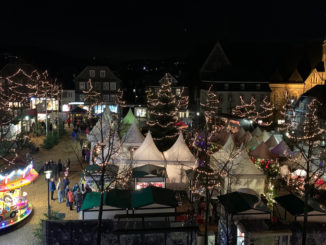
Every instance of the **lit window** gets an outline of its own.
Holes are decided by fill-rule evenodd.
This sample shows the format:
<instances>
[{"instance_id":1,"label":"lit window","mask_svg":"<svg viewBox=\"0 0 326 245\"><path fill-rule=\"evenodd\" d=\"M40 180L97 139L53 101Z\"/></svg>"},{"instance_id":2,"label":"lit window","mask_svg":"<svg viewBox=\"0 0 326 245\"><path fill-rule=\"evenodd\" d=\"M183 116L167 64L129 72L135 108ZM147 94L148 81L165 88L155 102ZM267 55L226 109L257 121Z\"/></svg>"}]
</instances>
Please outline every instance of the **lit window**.
<instances>
[{"instance_id":1,"label":"lit window","mask_svg":"<svg viewBox=\"0 0 326 245\"><path fill-rule=\"evenodd\" d=\"M184 118L185 116L185 112L179 112L179 118Z\"/></svg>"},{"instance_id":2,"label":"lit window","mask_svg":"<svg viewBox=\"0 0 326 245\"><path fill-rule=\"evenodd\" d=\"M110 83L108 82L104 82L103 85L103 90L108 91L110 90Z\"/></svg>"},{"instance_id":3,"label":"lit window","mask_svg":"<svg viewBox=\"0 0 326 245\"><path fill-rule=\"evenodd\" d=\"M146 117L146 108L136 107L135 109L135 113L136 117Z\"/></svg>"},{"instance_id":4,"label":"lit window","mask_svg":"<svg viewBox=\"0 0 326 245\"><path fill-rule=\"evenodd\" d=\"M100 72L100 76L101 78L105 78L106 76L106 71L105 70L101 70Z\"/></svg>"},{"instance_id":5,"label":"lit window","mask_svg":"<svg viewBox=\"0 0 326 245\"><path fill-rule=\"evenodd\" d=\"M181 89L180 88L176 88L176 95L180 95L181 93Z\"/></svg>"},{"instance_id":6,"label":"lit window","mask_svg":"<svg viewBox=\"0 0 326 245\"><path fill-rule=\"evenodd\" d=\"M116 82L110 82L110 89L111 91L115 91L116 89Z\"/></svg>"},{"instance_id":7,"label":"lit window","mask_svg":"<svg viewBox=\"0 0 326 245\"><path fill-rule=\"evenodd\" d=\"M80 82L79 85L79 89L81 90L85 90L85 82Z\"/></svg>"},{"instance_id":8,"label":"lit window","mask_svg":"<svg viewBox=\"0 0 326 245\"><path fill-rule=\"evenodd\" d=\"M95 70L89 70L89 76L91 77L95 77Z\"/></svg>"}]
</instances>

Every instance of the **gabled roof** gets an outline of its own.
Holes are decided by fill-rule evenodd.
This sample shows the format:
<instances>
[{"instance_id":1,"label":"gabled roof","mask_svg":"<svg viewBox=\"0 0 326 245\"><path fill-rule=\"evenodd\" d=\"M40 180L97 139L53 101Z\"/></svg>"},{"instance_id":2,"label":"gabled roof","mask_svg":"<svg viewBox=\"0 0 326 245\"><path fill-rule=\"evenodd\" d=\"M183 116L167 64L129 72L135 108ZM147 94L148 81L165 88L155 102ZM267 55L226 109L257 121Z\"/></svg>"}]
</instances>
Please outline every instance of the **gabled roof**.
<instances>
[{"instance_id":1,"label":"gabled roof","mask_svg":"<svg viewBox=\"0 0 326 245\"><path fill-rule=\"evenodd\" d=\"M147 186L149 187L140 190L134 191L133 190L132 197L132 207L134 208L141 207L153 204L154 203L162 205L164 205L172 207L176 207L177 206L177 202L176 200L174 191L169 189L156 187L152 186Z\"/></svg>"},{"instance_id":2,"label":"gabled roof","mask_svg":"<svg viewBox=\"0 0 326 245\"><path fill-rule=\"evenodd\" d=\"M303 79L301 75L298 70L299 69L295 69L291 75L288 80L291 82L295 82L302 83L303 81Z\"/></svg>"},{"instance_id":3,"label":"gabled roof","mask_svg":"<svg viewBox=\"0 0 326 245\"><path fill-rule=\"evenodd\" d=\"M257 138L258 137L253 136L250 140L246 145L245 148L248 150L252 150L256 148L259 144L259 142Z\"/></svg>"},{"instance_id":4,"label":"gabled roof","mask_svg":"<svg viewBox=\"0 0 326 245\"><path fill-rule=\"evenodd\" d=\"M149 187L139 190L132 191L128 190L122 190L114 189L104 193L103 205L111 206L123 209L139 208L145 206L153 204L158 204L173 207L173 208L177 206L177 202L174 191L169 189L155 187L150 185ZM81 210L85 210L100 206L100 192L89 192L86 196L82 206Z\"/></svg>"},{"instance_id":5,"label":"gabled roof","mask_svg":"<svg viewBox=\"0 0 326 245\"><path fill-rule=\"evenodd\" d=\"M228 152L232 152L235 148L235 143L234 143L232 135L230 134L226 142L222 148L224 151Z\"/></svg>"},{"instance_id":6,"label":"gabled roof","mask_svg":"<svg viewBox=\"0 0 326 245\"><path fill-rule=\"evenodd\" d=\"M151 135L150 131L149 131L145 139L139 148L134 152L133 159L137 161L164 161L164 159L163 155L158 149L155 144Z\"/></svg>"},{"instance_id":7,"label":"gabled roof","mask_svg":"<svg viewBox=\"0 0 326 245\"><path fill-rule=\"evenodd\" d=\"M171 148L166 151L163 152L164 156L167 161L180 162L190 162L193 164L195 160L195 158L191 152L190 151L184 140L182 132L180 131L178 139L176 141Z\"/></svg>"},{"instance_id":8,"label":"gabled roof","mask_svg":"<svg viewBox=\"0 0 326 245\"><path fill-rule=\"evenodd\" d=\"M256 127L251 134L252 136L259 137L262 133L261 129L258 127Z\"/></svg>"},{"instance_id":9,"label":"gabled roof","mask_svg":"<svg viewBox=\"0 0 326 245\"><path fill-rule=\"evenodd\" d=\"M266 213L270 213L270 211L266 205L261 201L259 200L257 196L245 193L239 192L232 192L227 194L218 196L218 198L226 210L228 212L234 215L245 211L252 210L252 209Z\"/></svg>"},{"instance_id":10,"label":"gabled roof","mask_svg":"<svg viewBox=\"0 0 326 245\"><path fill-rule=\"evenodd\" d=\"M139 146L143 143L144 139L144 137L141 133L136 123L136 120L134 120L126 134L123 136L121 142L122 140L123 145L128 146Z\"/></svg>"},{"instance_id":11,"label":"gabled roof","mask_svg":"<svg viewBox=\"0 0 326 245\"><path fill-rule=\"evenodd\" d=\"M284 78L283 77L279 71L280 70L276 69L271 76L269 80L272 82L284 82Z\"/></svg>"},{"instance_id":12,"label":"gabled roof","mask_svg":"<svg viewBox=\"0 0 326 245\"><path fill-rule=\"evenodd\" d=\"M235 159L234 162L233 166L231 170L231 175L235 175L239 176L244 175L260 175L264 177L264 173L259 169L256 166L251 160L246 152L241 152L241 153L238 158Z\"/></svg>"},{"instance_id":13,"label":"gabled roof","mask_svg":"<svg viewBox=\"0 0 326 245\"><path fill-rule=\"evenodd\" d=\"M296 196L292 194L287 194L289 195L286 195L274 198L280 205L294 216L301 215L304 213L304 204L303 200ZM315 211L326 213L326 207L322 205L315 200L313 199L309 199L308 202L308 212Z\"/></svg>"},{"instance_id":14,"label":"gabled roof","mask_svg":"<svg viewBox=\"0 0 326 245\"><path fill-rule=\"evenodd\" d=\"M275 136L273 134L265 143L269 149L272 148L276 147L279 143Z\"/></svg>"},{"instance_id":15,"label":"gabled roof","mask_svg":"<svg viewBox=\"0 0 326 245\"><path fill-rule=\"evenodd\" d=\"M258 138L257 136L258 140L258 141L262 142L266 142L271 136L270 132L269 134L265 129L260 136L259 134Z\"/></svg>"},{"instance_id":16,"label":"gabled roof","mask_svg":"<svg viewBox=\"0 0 326 245\"><path fill-rule=\"evenodd\" d=\"M288 157L293 155L292 151L290 149L285 142L286 141L282 141L270 151L272 152L272 153L281 157Z\"/></svg>"},{"instance_id":17,"label":"gabled roof","mask_svg":"<svg viewBox=\"0 0 326 245\"><path fill-rule=\"evenodd\" d=\"M113 73L109 67L105 66L86 66L74 79L74 81L83 80L87 81L90 77L89 74L89 70L95 70L95 77L90 79L95 80L99 80L112 81L120 82L120 79ZM100 70L105 70L106 72L105 76L104 78L100 77Z\"/></svg>"},{"instance_id":18,"label":"gabled roof","mask_svg":"<svg viewBox=\"0 0 326 245\"><path fill-rule=\"evenodd\" d=\"M26 74L30 75L36 70L34 66L30 64L25 64L7 63L0 71L0 77L5 77L10 76L14 74L20 69L26 73Z\"/></svg>"},{"instance_id":19,"label":"gabled roof","mask_svg":"<svg viewBox=\"0 0 326 245\"><path fill-rule=\"evenodd\" d=\"M133 168L132 171L132 177L135 178L141 178L149 175L153 175L159 177L167 178L168 177L167 175L166 168L150 164L147 164L145 165Z\"/></svg>"},{"instance_id":20,"label":"gabled roof","mask_svg":"<svg viewBox=\"0 0 326 245\"><path fill-rule=\"evenodd\" d=\"M160 84L165 80L170 81L172 84L172 86L178 84L178 81L169 73L165 73L163 77L159 80L159 84Z\"/></svg>"}]
</instances>

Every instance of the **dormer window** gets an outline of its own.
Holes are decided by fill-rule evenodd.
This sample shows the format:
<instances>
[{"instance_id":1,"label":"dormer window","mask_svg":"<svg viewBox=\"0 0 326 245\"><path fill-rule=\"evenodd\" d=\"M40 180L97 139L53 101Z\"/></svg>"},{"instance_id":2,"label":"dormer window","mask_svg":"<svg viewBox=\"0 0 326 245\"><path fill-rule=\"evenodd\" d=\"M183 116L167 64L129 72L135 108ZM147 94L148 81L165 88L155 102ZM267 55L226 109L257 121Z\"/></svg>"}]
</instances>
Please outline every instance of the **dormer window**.
<instances>
[{"instance_id":1,"label":"dormer window","mask_svg":"<svg viewBox=\"0 0 326 245\"><path fill-rule=\"evenodd\" d=\"M106 76L106 71L105 70L101 70L100 72L100 76L101 78L105 78Z\"/></svg>"},{"instance_id":2,"label":"dormer window","mask_svg":"<svg viewBox=\"0 0 326 245\"><path fill-rule=\"evenodd\" d=\"M91 77L95 77L95 70L89 70L89 76Z\"/></svg>"}]
</instances>

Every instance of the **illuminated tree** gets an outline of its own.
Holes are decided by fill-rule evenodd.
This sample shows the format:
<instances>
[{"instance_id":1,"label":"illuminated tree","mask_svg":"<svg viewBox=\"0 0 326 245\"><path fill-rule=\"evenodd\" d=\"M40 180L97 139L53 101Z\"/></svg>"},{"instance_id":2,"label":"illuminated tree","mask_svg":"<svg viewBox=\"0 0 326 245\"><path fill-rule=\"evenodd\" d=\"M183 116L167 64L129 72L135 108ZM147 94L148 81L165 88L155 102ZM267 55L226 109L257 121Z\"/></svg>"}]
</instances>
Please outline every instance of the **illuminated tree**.
<instances>
[{"instance_id":1,"label":"illuminated tree","mask_svg":"<svg viewBox=\"0 0 326 245\"><path fill-rule=\"evenodd\" d=\"M291 122L293 113L294 111L293 100L290 99L288 91L286 91L285 96L283 101L283 105L280 107L279 116L278 128L281 132L282 131L286 130L288 124Z\"/></svg>"},{"instance_id":2,"label":"illuminated tree","mask_svg":"<svg viewBox=\"0 0 326 245\"><path fill-rule=\"evenodd\" d=\"M324 164L320 163L320 160L316 162L314 159L320 159L320 156L321 152L319 146L325 130L319 127L320 121L316 113L320 110L321 103L317 99L312 99L307 105L306 109L301 117L297 116L294 120L286 124L286 131L285 135L292 143L297 150L299 150L300 156L303 156L303 161L299 161L296 157L290 160L299 165L300 169L302 169L307 173L303 181L304 191L303 189L304 207L304 218L302 238L302 244L306 244L307 217L308 209L308 201L311 196L312 191L315 189L315 185L325 173L325 168ZM293 183L294 185L302 185L302 183Z\"/></svg>"},{"instance_id":3,"label":"illuminated tree","mask_svg":"<svg viewBox=\"0 0 326 245\"><path fill-rule=\"evenodd\" d=\"M252 121L253 123L257 122L258 114L256 107L256 101L254 97L251 97L250 102L249 104L245 103L241 95L240 97L240 102L241 104L236 106L233 110L232 108L232 114L241 118L245 118Z\"/></svg>"},{"instance_id":4,"label":"illuminated tree","mask_svg":"<svg viewBox=\"0 0 326 245\"><path fill-rule=\"evenodd\" d=\"M257 121L260 126L267 127L271 126L273 122L274 107L271 101L268 100L267 96L265 96L265 97L260 105L261 111L258 115Z\"/></svg>"},{"instance_id":5,"label":"illuminated tree","mask_svg":"<svg viewBox=\"0 0 326 245\"><path fill-rule=\"evenodd\" d=\"M175 141L178 135L178 130L176 125L178 121L177 113L179 109L187 104L187 99L181 96L176 96L173 92L171 85L172 85L172 81L170 81L170 77L166 74L161 81L161 86L157 92L150 89L146 91L147 95L147 103L149 115L149 119L147 123L152 134L155 142L158 148L162 151L169 149Z\"/></svg>"}]
</instances>

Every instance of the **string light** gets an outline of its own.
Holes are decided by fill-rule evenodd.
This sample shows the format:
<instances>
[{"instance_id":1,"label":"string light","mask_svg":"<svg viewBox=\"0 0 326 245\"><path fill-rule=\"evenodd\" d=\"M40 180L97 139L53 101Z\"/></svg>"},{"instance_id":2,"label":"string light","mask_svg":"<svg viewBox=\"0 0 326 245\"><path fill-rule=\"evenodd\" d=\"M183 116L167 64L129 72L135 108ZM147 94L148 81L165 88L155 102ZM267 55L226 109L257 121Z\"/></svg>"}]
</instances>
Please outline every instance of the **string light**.
<instances>
[{"instance_id":1,"label":"string light","mask_svg":"<svg viewBox=\"0 0 326 245\"><path fill-rule=\"evenodd\" d=\"M262 108L262 110L259 114L257 120L258 124L261 126L266 127L270 126L273 122L273 117L274 107L272 103L268 99L266 95L260 105L260 108Z\"/></svg>"},{"instance_id":2,"label":"string light","mask_svg":"<svg viewBox=\"0 0 326 245\"><path fill-rule=\"evenodd\" d=\"M232 108L232 114L237 116L241 118L246 118L253 121L253 122L257 122L258 116L259 116L257 111L256 108L256 101L254 97L251 97L250 102L249 104L245 103L242 96L240 96L240 101L241 105L237 105L233 110Z\"/></svg>"}]
</instances>

